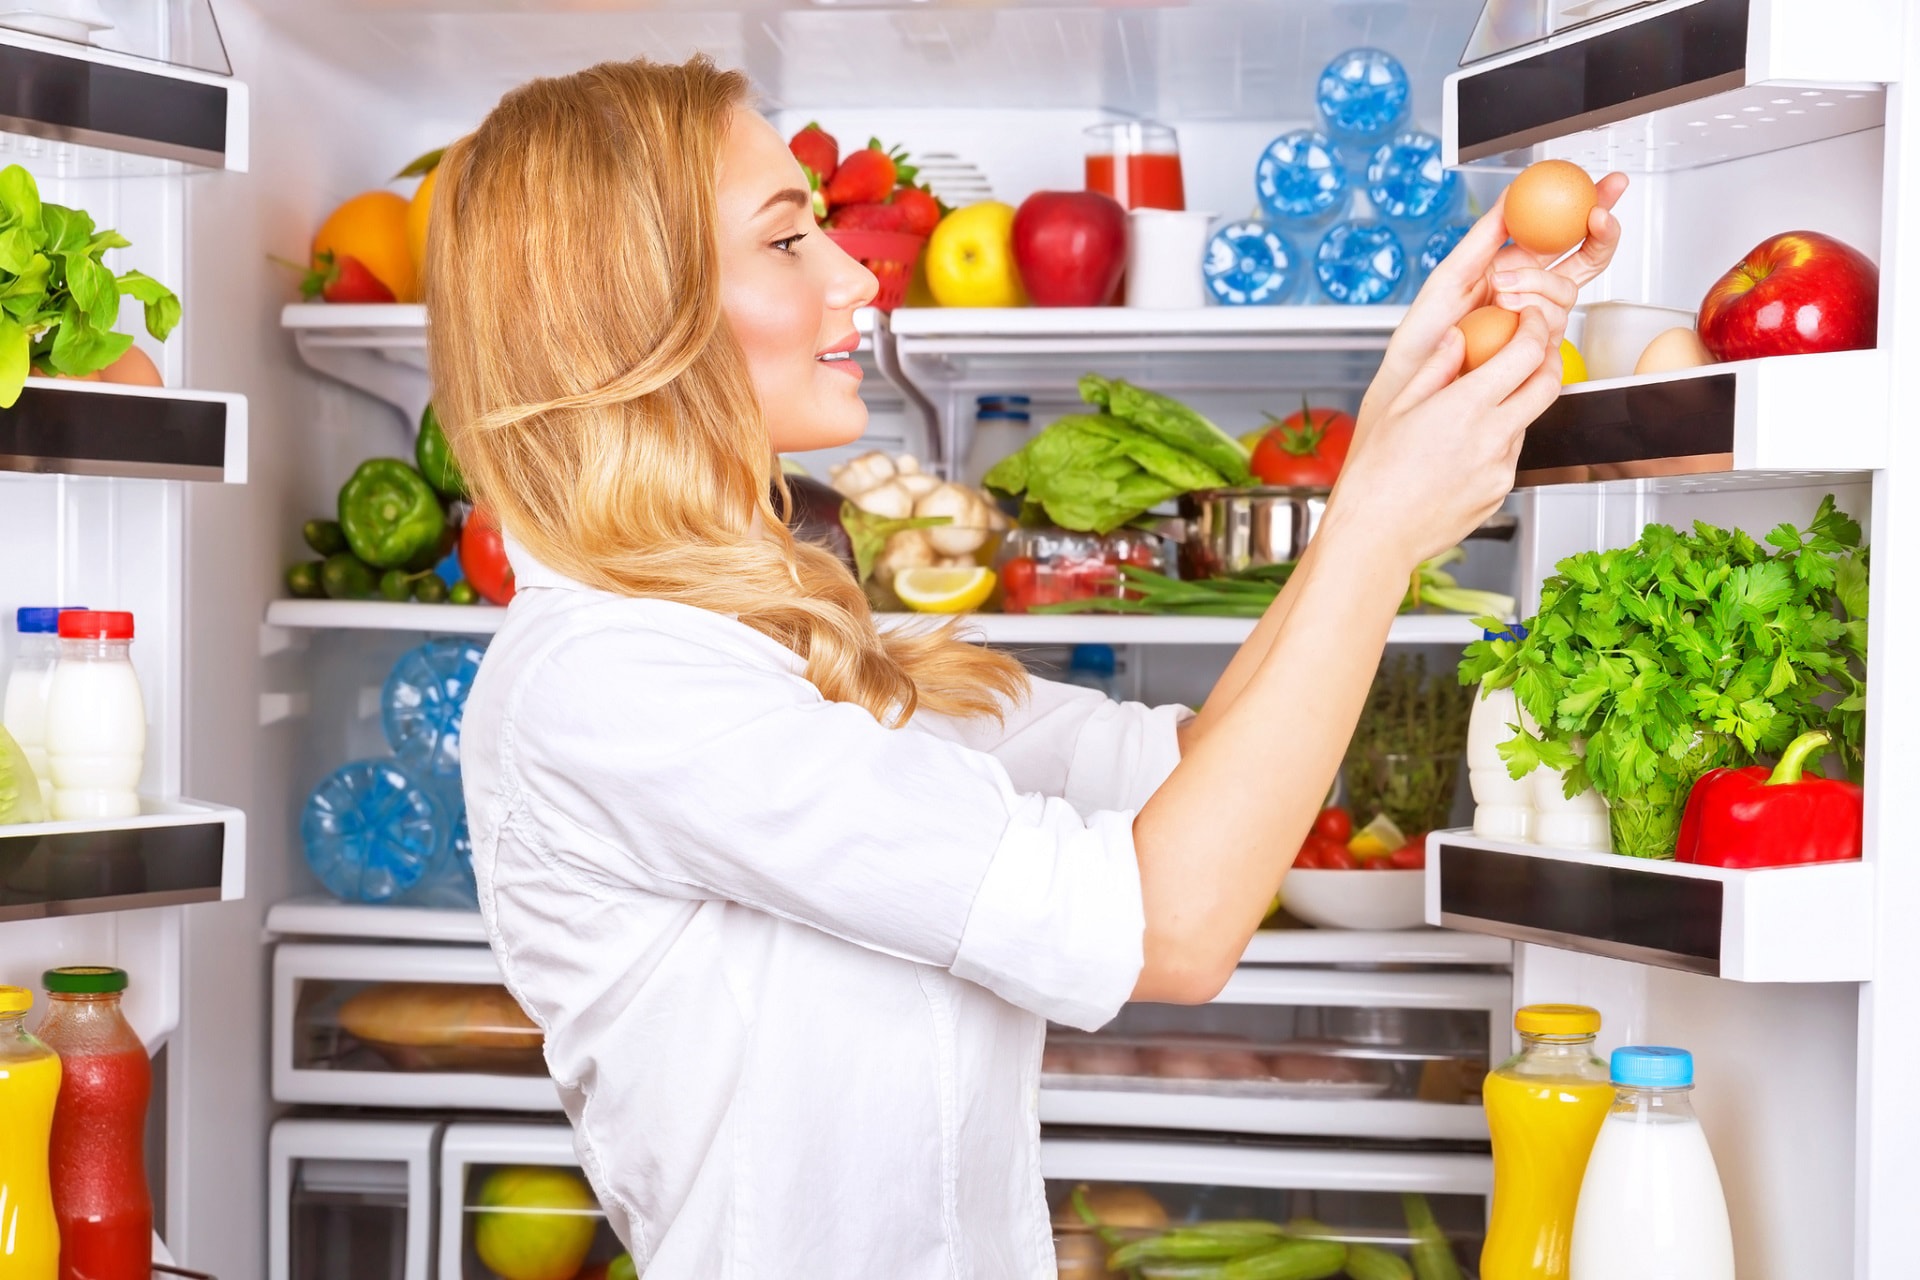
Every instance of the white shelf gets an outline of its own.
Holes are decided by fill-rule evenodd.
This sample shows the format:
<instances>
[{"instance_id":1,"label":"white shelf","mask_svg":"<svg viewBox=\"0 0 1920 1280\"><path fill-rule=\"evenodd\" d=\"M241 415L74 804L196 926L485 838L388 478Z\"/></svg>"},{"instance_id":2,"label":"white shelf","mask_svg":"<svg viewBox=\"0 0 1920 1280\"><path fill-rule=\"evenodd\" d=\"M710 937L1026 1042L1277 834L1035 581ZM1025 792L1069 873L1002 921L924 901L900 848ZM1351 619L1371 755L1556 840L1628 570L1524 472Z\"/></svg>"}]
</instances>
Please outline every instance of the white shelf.
<instances>
[{"instance_id":1,"label":"white shelf","mask_svg":"<svg viewBox=\"0 0 1920 1280\"><path fill-rule=\"evenodd\" d=\"M247 400L242 395L45 378L29 377L16 404L0 413L0 471L244 484L248 466Z\"/></svg>"},{"instance_id":2,"label":"white shelf","mask_svg":"<svg viewBox=\"0 0 1920 1280\"><path fill-rule=\"evenodd\" d=\"M1267 1098L1247 1095L1227 1096L1161 1091L1066 1087L1043 1076L1038 1117L1045 1125L1071 1125L1324 1138L1421 1139L1486 1142L1489 1128L1484 1109L1478 1104L1454 1104L1401 1099L1360 1099L1329 1097Z\"/></svg>"},{"instance_id":3,"label":"white shelf","mask_svg":"<svg viewBox=\"0 0 1920 1280\"><path fill-rule=\"evenodd\" d=\"M1256 620L1233 618L1119 616L1115 615L1026 615L974 614L965 621L965 634L984 643L1017 646L1046 646L1084 644L1239 645L1251 634ZM297 629L417 631L441 634L493 634L507 616L504 607L287 598L268 604L267 625ZM1406 615L1395 619L1388 643L1463 645L1480 638L1480 631L1465 615ZM878 621L883 628L939 626L946 620L943 615L881 614Z\"/></svg>"},{"instance_id":4,"label":"white shelf","mask_svg":"<svg viewBox=\"0 0 1920 1280\"><path fill-rule=\"evenodd\" d=\"M1664 0L1477 63L1446 78L1442 129L1446 164L1490 162L1488 167L1514 169L1536 158L1565 158L1596 172L1612 168L1656 172L1709 165L1883 126L1886 118L1885 85L1899 79L1902 16L1900 0L1871 0L1834 6L1818 0Z\"/></svg>"},{"instance_id":5,"label":"white shelf","mask_svg":"<svg viewBox=\"0 0 1920 1280\"><path fill-rule=\"evenodd\" d=\"M1886 352L1873 349L1738 361L1672 373L1587 382L1568 387L1528 431L1519 464L1517 484L1532 485L1689 476L1872 471L1887 465L1891 373Z\"/></svg>"},{"instance_id":6,"label":"white shelf","mask_svg":"<svg viewBox=\"0 0 1920 1280\"><path fill-rule=\"evenodd\" d=\"M1745 982L1859 982L1872 978L1874 867L1863 860L1751 870L1733 870L1484 839L1465 831L1445 831L1429 836L1426 919L1431 924Z\"/></svg>"},{"instance_id":7,"label":"white shelf","mask_svg":"<svg viewBox=\"0 0 1920 1280\"><path fill-rule=\"evenodd\" d=\"M1121 307L1079 308L901 308L889 316L895 339L912 339L916 342L971 340L961 349L1002 349L1055 340L1065 343L1103 345L1128 340L1163 344L1171 339L1209 338L1217 350L1242 342L1273 350L1282 339L1383 344L1406 314L1403 306L1304 305L1265 307L1209 307L1169 310Z\"/></svg>"},{"instance_id":8,"label":"white shelf","mask_svg":"<svg viewBox=\"0 0 1920 1280\"><path fill-rule=\"evenodd\" d=\"M1092 1138L1042 1137L1041 1170L1044 1179L1067 1181L1116 1181L1320 1191L1491 1195L1493 1172L1491 1156L1452 1152L1343 1150L1152 1139L1120 1140L1104 1135Z\"/></svg>"},{"instance_id":9,"label":"white shelf","mask_svg":"<svg viewBox=\"0 0 1920 1280\"><path fill-rule=\"evenodd\" d=\"M64 821L0 826L0 928L7 922L239 899L245 888L245 814L237 809L180 799L142 798L142 814L132 818L101 821Z\"/></svg>"},{"instance_id":10,"label":"white shelf","mask_svg":"<svg viewBox=\"0 0 1920 1280\"><path fill-rule=\"evenodd\" d=\"M479 912L470 910L355 904L322 895L282 901L269 908L265 924L268 937L330 937L486 944L488 940Z\"/></svg>"},{"instance_id":11,"label":"white shelf","mask_svg":"<svg viewBox=\"0 0 1920 1280\"><path fill-rule=\"evenodd\" d=\"M1241 961L1245 964L1327 965L1350 964L1478 966L1511 966L1514 951L1509 941L1487 935L1432 928L1381 932L1299 928L1295 929L1264 929L1255 933Z\"/></svg>"}]
</instances>

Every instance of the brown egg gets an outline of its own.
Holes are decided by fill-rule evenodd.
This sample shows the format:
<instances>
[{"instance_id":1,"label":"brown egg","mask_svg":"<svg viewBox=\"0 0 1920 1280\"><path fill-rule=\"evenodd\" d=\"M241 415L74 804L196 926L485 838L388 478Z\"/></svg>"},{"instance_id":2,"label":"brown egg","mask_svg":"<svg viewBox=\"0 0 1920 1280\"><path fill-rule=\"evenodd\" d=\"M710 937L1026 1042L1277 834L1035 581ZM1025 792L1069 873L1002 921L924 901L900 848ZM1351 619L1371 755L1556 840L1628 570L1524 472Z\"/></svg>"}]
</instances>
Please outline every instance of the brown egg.
<instances>
[{"instance_id":1,"label":"brown egg","mask_svg":"<svg viewBox=\"0 0 1920 1280\"><path fill-rule=\"evenodd\" d=\"M1504 217L1513 242L1537 254L1557 257L1579 244L1586 237L1589 214L1599 200L1595 184L1583 169L1565 160L1545 160L1527 167L1506 190Z\"/></svg>"},{"instance_id":2,"label":"brown egg","mask_svg":"<svg viewBox=\"0 0 1920 1280\"><path fill-rule=\"evenodd\" d=\"M159 387L163 386L161 374L153 361L138 346L129 348L120 358L99 372L101 382L125 385Z\"/></svg>"},{"instance_id":3,"label":"brown egg","mask_svg":"<svg viewBox=\"0 0 1920 1280\"><path fill-rule=\"evenodd\" d=\"M1469 372L1477 368L1502 349L1516 332L1520 321L1519 314L1494 306L1484 306L1470 313L1459 322L1458 327L1465 338L1466 350L1463 371Z\"/></svg>"},{"instance_id":4,"label":"brown egg","mask_svg":"<svg viewBox=\"0 0 1920 1280\"><path fill-rule=\"evenodd\" d=\"M1634 373L1638 375L1661 373L1702 366L1716 362L1694 329L1686 327L1676 327L1663 332L1650 341L1636 362Z\"/></svg>"}]
</instances>

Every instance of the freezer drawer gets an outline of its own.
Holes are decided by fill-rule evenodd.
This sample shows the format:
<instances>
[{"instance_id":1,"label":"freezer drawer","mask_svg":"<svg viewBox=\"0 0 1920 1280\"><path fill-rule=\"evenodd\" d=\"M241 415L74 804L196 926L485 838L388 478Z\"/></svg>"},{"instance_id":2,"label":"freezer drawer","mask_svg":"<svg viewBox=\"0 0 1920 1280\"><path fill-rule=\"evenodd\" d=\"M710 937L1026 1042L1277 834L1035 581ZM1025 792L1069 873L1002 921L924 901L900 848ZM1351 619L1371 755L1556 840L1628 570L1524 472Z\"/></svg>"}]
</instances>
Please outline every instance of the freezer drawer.
<instances>
[{"instance_id":1,"label":"freezer drawer","mask_svg":"<svg viewBox=\"0 0 1920 1280\"><path fill-rule=\"evenodd\" d=\"M1491 1157L1469 1154L1379 1150L1363 1151L1217 1140L1136 1140L1124 1138L1047 1136L1042 1142L1042 1169L1053 1219L1060 1280L1104 1279L1107 1248L1097 1241L1070 1203L1075 1187L1086 1185L1096 1215L1129 1225L1121 1233L1132 1239L1155 1235L1155 1227L1207 1221L1258 1219L1318 1232L1348 1243L1363 1243L1405 1256L1411 1243L1407 1212L1423 1199L1469 1277L1477 1267L1492 1182Z\"/></svg>"},{"instance_id":2,"label":"freezer drawer","mask_svg":"<svg viewBox=\"0 0 1920 1280\"><path fill-rule=\"evenodd\" d=\"M1041 1119L1046 1123L1314 1136L1486 1140L1487 1129L1480 1103L1480 1081L1507 1046L1513 984L1506 974L1241 967L1213 1003L1200 1006L1131 1004L1096 1034L1050 1027L1042 1066Z\"/></svg>"},{"instance_id":3,"label":"freezer drawer","mask_svg":"<svg viewBox=\"0 0 1920 1280\"><path fill-rule=\"evenodd\" d=\"M439 1122L287 1119L274 1124L270 1140L269 1228L269 1280L431 1280L434 1215L435 1160L441 1128Z\"/></svg>"},{"instance_id":4,"label":"freezer drawer","mask_svg":"<svg viewBox=\"0 0 1920 1280\"><path fill-rule=\"evenodd\" d=\"M542 1058L542 1036L504 990L495 960L486 948L467 946L375 946L280 944L274 962L273 1086L276 1099L286 1102L402 1107L464 1108L558 1112L559 1100Z\"/></svg>"},{"instance_id":5,"label":"freezer drawer","mask_svg":"<svg viewBox=\"0 0 1920 1280\"><path fill-rule=\"evenodd\" d=\"M579 1280L603 1280L605 1266L624 1252L578 1167L571 1128L565 1124L448 1124L440 1147L441 1192L438 1240L438 1280L494 1280L502 1273L572 1276Z\"/></svg>"}]
</instances>

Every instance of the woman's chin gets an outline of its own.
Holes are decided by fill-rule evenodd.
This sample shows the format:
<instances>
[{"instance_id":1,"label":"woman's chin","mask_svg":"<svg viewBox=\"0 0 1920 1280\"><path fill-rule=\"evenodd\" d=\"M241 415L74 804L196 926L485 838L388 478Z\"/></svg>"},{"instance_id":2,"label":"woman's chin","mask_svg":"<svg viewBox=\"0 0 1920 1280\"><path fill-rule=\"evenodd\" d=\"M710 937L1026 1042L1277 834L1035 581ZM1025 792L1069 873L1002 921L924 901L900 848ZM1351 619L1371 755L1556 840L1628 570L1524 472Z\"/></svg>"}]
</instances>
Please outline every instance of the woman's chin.
<instances>
[{"instance_id":1,"label":"woman's chin","mask_svg":"<svg viewBox=\"0 0 1920 1280\"><path fill-rule=\"evenodd\" d=\"M831 410L821 409L806 415L769 414L770 437L777 453L798 453L830 449L855 443L866 433L868 415L865 403L856 399L851 408L836 406Z\"/></svg>"}]
</instances>

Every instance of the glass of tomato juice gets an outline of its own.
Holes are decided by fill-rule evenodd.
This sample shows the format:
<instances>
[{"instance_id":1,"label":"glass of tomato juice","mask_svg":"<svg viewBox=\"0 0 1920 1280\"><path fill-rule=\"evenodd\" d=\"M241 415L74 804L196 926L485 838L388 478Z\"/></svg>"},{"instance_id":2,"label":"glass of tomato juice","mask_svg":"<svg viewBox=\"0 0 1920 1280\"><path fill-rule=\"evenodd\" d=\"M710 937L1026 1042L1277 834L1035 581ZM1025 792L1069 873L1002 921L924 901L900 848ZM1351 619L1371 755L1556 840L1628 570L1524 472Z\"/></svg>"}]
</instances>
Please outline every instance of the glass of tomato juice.
<instances>
[{"instance_id":1,"label":"glass of tomato juice","mask_svg":"<svg viewBox=\"0 0 1920 1280\"><path fill-rule=\"evenodd\" d=\"M1171 126L1149 121L1120 121L1097 124L1086 129L1087 147L1085 161L1086 189L1106 194L1128 209L1145 208L1185 210L1183 179L1176 132Z\"/></svg>"}]
</instances>

